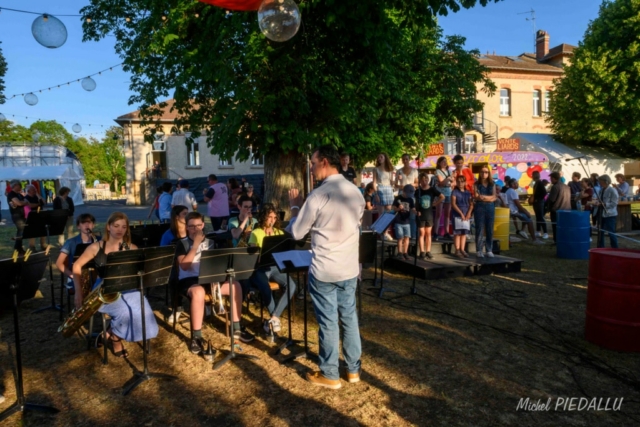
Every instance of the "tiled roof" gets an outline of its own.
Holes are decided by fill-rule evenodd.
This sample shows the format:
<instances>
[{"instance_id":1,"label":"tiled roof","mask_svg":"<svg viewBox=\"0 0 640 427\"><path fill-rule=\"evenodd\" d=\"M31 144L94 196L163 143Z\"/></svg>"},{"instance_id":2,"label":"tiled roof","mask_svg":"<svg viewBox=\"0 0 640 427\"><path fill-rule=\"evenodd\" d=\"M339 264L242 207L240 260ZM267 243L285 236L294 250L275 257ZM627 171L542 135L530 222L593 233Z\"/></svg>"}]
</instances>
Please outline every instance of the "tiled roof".
<instances>
[{"instance_id":1,"label":"tiled roof","mask_svg":"<svg viewBox=\"0 0 640 427\"><path fill-rule=\"evenodd\" d=\"M574 49L576 48L575 46L563 43L553 48L552 47L542 60L543 61L545 61L558 55L563 54L572 54Z\"/></svg>"},{"instance_id":2,"label":"tiled roof","mask_svg":"<svg viewBox=\"0 0 640 427\"><path fill-rule=\"evenodd\" d=\"M519 56L486 55L480 55L478 59L481 64L493 70L514 70L561 74L563 72L562 68L544 63L537 62L532 54L526 53Z\"/></svg>"},{"instance_id":3,"label":"tiled roof","mask_svg":"<svg viewBox=\"0 0 640 427\"><path fill-rule=\"evenodd\" d=\"M162 109L162 114L156 119L163 121L172 121L179 116L177 109L172 111L172 109L175 103L175 99L171 99L163 102L167 105ZM137 121L141 119L140 110L137 110L118 117L118 118L114 120L118 123L126 123L130 121ZM157 103L156 106L160 106Z\"/></svg>"}]
</instances>

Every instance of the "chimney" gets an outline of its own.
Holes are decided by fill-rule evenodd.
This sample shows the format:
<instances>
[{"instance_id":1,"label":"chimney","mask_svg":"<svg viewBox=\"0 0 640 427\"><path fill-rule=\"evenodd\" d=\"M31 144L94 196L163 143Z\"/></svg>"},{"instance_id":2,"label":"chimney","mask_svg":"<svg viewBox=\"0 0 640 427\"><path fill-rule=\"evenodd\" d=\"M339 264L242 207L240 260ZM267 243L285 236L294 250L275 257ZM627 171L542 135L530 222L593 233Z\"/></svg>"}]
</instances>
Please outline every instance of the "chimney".
<instances>
[{"instance_id":1,"label":"chimney","mask_svg":"<svg viewBox=\"0 0 640 427\"><path fill-rule=\"evenodd\" d=\"M538 30L536 36L536 59L539 61L547 55L549 51L549 44L550 38L547 32L543 30Z\"/></svg>"}]
</instances>

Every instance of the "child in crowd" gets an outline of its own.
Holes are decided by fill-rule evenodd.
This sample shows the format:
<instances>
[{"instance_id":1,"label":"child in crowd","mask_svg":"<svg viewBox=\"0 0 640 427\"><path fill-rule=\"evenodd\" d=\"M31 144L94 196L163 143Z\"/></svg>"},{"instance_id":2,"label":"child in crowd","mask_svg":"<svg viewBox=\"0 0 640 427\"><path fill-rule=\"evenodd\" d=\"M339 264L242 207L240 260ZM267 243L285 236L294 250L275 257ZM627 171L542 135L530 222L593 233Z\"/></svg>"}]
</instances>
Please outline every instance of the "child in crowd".
<instances>
[{"instance_id":1,"label":"child in crowd","mask_svg":"<svg viewBox=\"0 0 640 427\"><path fill-rule=\"evenodd\" d=\"M452 208L452 213L454 224L454 245L456 250L455 255L460 258L465 258L469 256L464 249L466 245L466 237L470 230L470 219L473 211L472 194L466 187L467 184L466 179L463 175L459 175L456 179L456 188L453 190L451 198Z\"/></svg>"},{"instance_id":2,"label":"child in crowd","mask_svg":"<svg viewBox=\"0 0 640 427\"><path fill-rule=\"evenodd\" d=\"M418 178L419 184L415 194L417 214L418 232L419 230L418 240L418 244L420 252L420 257L425 260L434 258L430 253L432 241L433 208L444 202L445 196L434 187L431 186L429 178L426 173L420 173Z\"/></svg>"},{"instance_id":3,"label":"child in crowd","mask_svg":"<svg viewBox=\"0 0 640 427\"><path fill-rule=\"evenodd\" d=\"M408 184L403 187L402 194L396 197L393 202L393 207L397 214L394 227L397 241L398 258L408 260L408 247L411 234L410 218L411 212L415 212L414 195L415 189L412 184Z\"/></svg>"}]
</instances>

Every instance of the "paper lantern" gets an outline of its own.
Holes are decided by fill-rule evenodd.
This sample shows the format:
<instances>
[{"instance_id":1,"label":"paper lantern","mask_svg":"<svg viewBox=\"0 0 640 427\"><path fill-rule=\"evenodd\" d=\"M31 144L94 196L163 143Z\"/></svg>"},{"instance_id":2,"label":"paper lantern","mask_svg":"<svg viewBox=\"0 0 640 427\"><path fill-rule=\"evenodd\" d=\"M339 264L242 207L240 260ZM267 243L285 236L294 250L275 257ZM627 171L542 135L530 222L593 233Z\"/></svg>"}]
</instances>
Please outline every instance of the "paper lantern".
<instances>
[{"instance_id":1,"label":"paper lantern","mask_svg":"<svg viewBox=\"0 0 640 427\"><path fill-rule=\"evenodd\" d=\"M82 131L82 128L80 124L77 123L72 126L72 128L73 132L78 133Z\"/></svg>"},{"instance_id":2,"label":"paper lantern","mask_svg":"<svg viewBox=\"0 0 640 427\"><path fill-rule=\"evenodd\" d=\"M301 21L301 16L297 4L292 0L264 0L258 10L258 21L260 29L263 35L273 41L282 42L289 40L298 32Z\"/></svg>"},{"instance_id":3,"label":"paper lantern","mask_svg":"<svg viewBox=\"0 0 640 427\"><path fill-rule=\"evenodd\" d=\"M38 98L35 94L31 93L29 93L24 96L24 100L28 105L33 106L37 104L38 102Z\"/></svg>"},{"instance_id":4,"label":"paper lantern","mask_svg":"<svg viewBox=\"0 0 640 427\"><path fill-rule=\"evenodd\" d=\"M43 14L35 19L32 24L32 33L36 41L43 46L49 48L57 48L63 45L67 39L67 30L64 24L60 20L53 16L48 14Z\"/></svg>"},{"instance_id":5,"label":"paper lantern","mask_svg":"<svg viewBox=\"0 0 640 427\"><path fill-rule=\"evenodd\" d=\"M87 77L83 79L82 78L81 84L82 88L87 91L93 91L96 87L96 83L91 77Z\"/></svg>"},{"instance_id":6,"label":"paper lantern","mask_svg":"<svg viewBox=\"0 0 640 427\"><path fill-rule=\"evenodd\" d=\"M240 11L257 11L262 3L262 0L198 0L201 2L215 6L224 9Z\"/></svg>"}]
</instances>

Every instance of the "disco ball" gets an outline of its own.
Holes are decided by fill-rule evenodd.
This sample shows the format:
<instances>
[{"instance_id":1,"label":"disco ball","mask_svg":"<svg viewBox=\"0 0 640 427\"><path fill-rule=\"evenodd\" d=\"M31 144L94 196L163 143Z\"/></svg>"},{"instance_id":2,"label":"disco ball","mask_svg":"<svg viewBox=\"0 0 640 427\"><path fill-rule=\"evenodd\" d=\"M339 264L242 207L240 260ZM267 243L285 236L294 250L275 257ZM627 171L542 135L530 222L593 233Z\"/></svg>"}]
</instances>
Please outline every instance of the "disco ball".
<instances>
[{"instance_id":1,"label":"disco ball","mask_svg":"<svg viewBox=\"0 0 640 427\"><path fill-rule=\"evenodd\" d=\"M33 106L37 104L38 102L38 98L35 94L31 93L29 93L24 96L24 100L28 105Z\"/></svg>"},{"instance_id":2,"label":"disco ball","mask_svg":"<svg viewBox=\"0 0 640 427\"><path fill-rule=\"evenodd\" d=\"M5 118L4 114L0 113L0 122L2 122L6 120L6 116Z\"/></svg>"},{"instance_id":3,"label":"disco ball","mask_svg":"<svg viewBox=\"0 0 640 427\"><path fill-rule=\"evenodd\" d=\"M57 48L63 45L67 39L67 30L64 24L60 20L53 16L48 14L39 15L33 22L32 27L32 33L36 41L46 48Z\"/></svg>"},{"instance_id":4,"label":"disco ball","mask_svg":"<svg viewBox=\"0 0 640 427\"><path fill-rule=\"evenodd\" d=\"M264 0L258 11L258 20L260 29L264 36L274 41L283 42L292 38L298 31L301 21L301 15L297 5L293 0Z\"/></svg>"},{"instance_id":5,"label":"disco ball","mask_svg":"<svg viewBox=\"0 0 640 427\"><path fill-rule=\"evenodd\" d=\"M93 91L96 87L96 82L91 77L87 77L83 79L82 78L81 84L82 88L87 91Z\"/></svg>"},{"instance_id":6,"label":"disco ball","mask_svg":"<svg viewBox=\"0 0 640 427\"><path fill-rule=\"evenodd\" d=\"M72 126L72 128L73 132L78 133L82 131L82 128L80 124L77 123Z\"/></svg>"}]
</instances>

